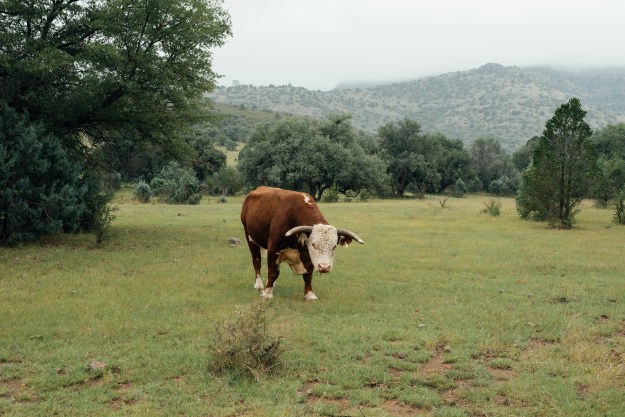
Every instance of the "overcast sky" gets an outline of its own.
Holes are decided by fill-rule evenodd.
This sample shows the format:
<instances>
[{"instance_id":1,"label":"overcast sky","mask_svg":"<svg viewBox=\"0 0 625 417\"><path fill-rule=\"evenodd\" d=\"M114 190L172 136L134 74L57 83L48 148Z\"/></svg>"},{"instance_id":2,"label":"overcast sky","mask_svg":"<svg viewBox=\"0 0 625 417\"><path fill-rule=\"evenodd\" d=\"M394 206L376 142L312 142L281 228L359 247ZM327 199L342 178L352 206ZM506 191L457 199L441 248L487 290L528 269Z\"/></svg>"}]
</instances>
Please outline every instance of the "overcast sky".
<instances>
[{"instance_id":1,"label":"overcast sky","mask_svg":"<svg viewBox=\"0 0 625 417\"><path fill-rule=\"evenodd\" d=\"M290 84L313 89L330 90L339 83L351 81L401 81L449 72L473 69L492 62L508 66L546 65L572 67L625 66L625 0L308 0L224 0L223 7L231 14L233 35L223 47L214 51L213 69L223 77L217 84L231 86L234 79L243 84L264 85L279 85Z\"/></svg>"}]
</instances>

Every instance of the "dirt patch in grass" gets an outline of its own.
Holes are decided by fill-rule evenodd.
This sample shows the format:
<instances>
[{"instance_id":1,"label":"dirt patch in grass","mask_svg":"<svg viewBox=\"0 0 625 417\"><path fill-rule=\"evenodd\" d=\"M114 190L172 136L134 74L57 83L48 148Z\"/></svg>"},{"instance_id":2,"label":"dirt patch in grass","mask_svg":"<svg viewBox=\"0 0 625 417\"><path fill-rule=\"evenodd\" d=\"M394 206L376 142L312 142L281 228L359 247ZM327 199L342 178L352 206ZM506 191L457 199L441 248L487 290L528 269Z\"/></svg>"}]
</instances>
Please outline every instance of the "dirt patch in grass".
<instances>
[{"instance_id":1,"label":"dirt patch in grass","mask_svg":"<svg viewBox=\"0 0 625 417\"><path fill-rule=\"evenodd\" d=\"M126 398L114 397L109 403L110 408L113 410L119 410L124 407L131 407L138 403L138 400L133 398Z\"/></svg>"},{"instance_id":2,"label":"dirt patch in grass","mask_svg":"<svg viewBox=\"0 0 625 417\"><path fill-rule=\"evenodd\" d=\"M510 369L505 369L493 368L486 365L486 370L491 373L494 379L495 385L503 383L508 381L516 377L517 373Z\"/></svg>"},{"instance_id":3,"label":"dirt patch in grass","mask_svg":"<svg viewBox=\"0 0 625 417\"><path fill-rule=\"evenodd\" d=\"M414 407L395 400L387 400L380 404L380 408L391 415L400 417L407 416L432 416L434 411L429 411Z\"/></svg>"},{"instance_id":4,"label":"dirt patch in grass","mask_svg":"<svg viewBox=\"0 0 625 417\"><path fill-rule=\"evenodd\" d=\"M426 362L421 365L418 370L419 373L428 374L444 374L453 368L452 364L444 363L444 352L442 349L438 349L435 355Z\"/></svg>"},{"instance_id":5,"label":"dirt patch in grass","mask_svg":"<svg viewBox=\"0 0 625 417\"><path fill-rule=\"evenodd\" d=\"M0 398L6 398L21 403L39 402L39 398L29 387L24 384L20 378L16 377L12 378L0 378Z\"/></svg>"}]
</instances>

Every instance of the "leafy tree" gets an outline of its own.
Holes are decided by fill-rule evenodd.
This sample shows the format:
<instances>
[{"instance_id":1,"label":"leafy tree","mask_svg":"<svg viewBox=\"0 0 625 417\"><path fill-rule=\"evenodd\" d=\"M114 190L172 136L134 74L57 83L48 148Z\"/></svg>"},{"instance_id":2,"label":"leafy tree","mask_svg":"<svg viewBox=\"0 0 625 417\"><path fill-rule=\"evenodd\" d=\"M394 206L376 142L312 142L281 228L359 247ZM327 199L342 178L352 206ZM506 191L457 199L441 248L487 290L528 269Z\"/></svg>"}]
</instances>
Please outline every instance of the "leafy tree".
<instances>
[{"instance_id":1,"label":"leafy tree","mask_svg":"<svg viewBox=\"0 0 625 417\"><path fill-rule=\"evenodd\" d=\"M536 136L528 140L525 145L520 148L512 154L512 161L515 167L518 172L522 172L524 170L530 165L533 152L538 143L539 143L540 137Z\"/></svg>"},{"instance_id":2,"label":"leafy tree","mask_svg":"<svg viewBox=\"0 0 625 417\"><path fill-rule=\"evenodd\" d=\"M393 187L396 194L401 196L410 189L420 195L426 191L435 192L454 184L458 178L470 176L469 172L470 158L460 141L449 140L443 134L426 134L421 132L421 126L415 120L405 119L398 122L392 122L379 127L380 146L383 150L384 156L387 162L387 171L391 178Z\"/></svg>"},{"instance_id":3,"label":"leafy tree","mask_svg":"<svg viewBox=\"0 0 625 417\"><path fill-rule=\"evenodd\" d=\"M531 165L523 172L521 184L517 197L517 210L522 217L533 217L550 221L554 225L569 228L573 226L580 201L588 192L591 183L596 173L596 154L590 138L592 131L584 119L586 113L582 108L579 99L573 98L556 110L554 116L546 123L544 131L534 151Z\"/></svg>"},{"instance_id":4,"label":"leafy tree","mask_svg":"<svg viewBox=\"0 0 625 417\"><path fill-rule=\"evenodd\" d=\"M267 185L306 191L320 200L323 192L335 184L342 193L355 195L365 188L379 192L384 189L385 181L384 164L377 156L367 154L358 143L348 118L341 116L332 116L325 120L319 121L307 119L291 118L279 121L273 125L265 124L256 128L239 155L238 166L246 183L250 186Z\"/></svg>"},{"instance_id":5,"label":"leafy tree","mask_svg":"<svg viewBox=\"0 0 625 417\"><path fill-rule=\"evenodd\" d=\"M171 162L164 167L160 174L151 181L150 185L153 195L159 196L162 200L169 204L199 204L202 197L199 182L192 169L180 166L177 162Z\"/></svg>"},{"instance_id":6,"label":"leafy tree","mask_svg":"<svg viewBox=\"0 0 625 417\"><path fill-rule=\"evenodd\" d=\"M42 236L63 232L76 232L80 230L92 230L95 223L94 216L97 210L106 205L108 198L99 195L100 187L95 178L82 164L76 154L65 151L56 136L46 133L43 125L39 123L31 123L28 116L19 114L0 102L0 245L11 245L32 241Z\"/></svg>"},{"instance_id":7,"label":"leafy tree","mask_svg":"<svg viewBox=\"0 0 625 417\"><path fill-rule=\"evenodd\" d=\"M189 149L180 138L190 120L204 120L210 113L196 106L203 93L214 89L216 77L211 68L211 48L222 45L226 37L230 35L230 21L219 0L154 0L143 2L127 0L80 1L72 0L4 1L0 7L0 99L19 112L28 111L34 121L40 121L64 140L66 146L87 151L97 144L117 138L152 142L172 154L180 154Z\"/></svg>"},{"instance_id":8,"label":"leafy tree","mask_svg":"<svg viewBox=\"0 0 625 417\"><path fill-rule=\"evenodd\" d=\"M480 182L483 190L487 190L491 183L504 176L508 178L516 178L516 173L510 156L506 154L498 140L494 138L478 138L471 146L469 151Z\"/></svg>"},{"instance_id":9,"label":"leafy tree","mask_svg":"<svg viewBox=\"0 0 625 417\"><path fill-rule=\"evenodd\" d=\"M243 179L240 173L237 169L227 166L223 166L219 171L214 174L211 180L212 188L212 192L216 194L220 194L224 196L236 194L238 192L243 188Z\"/></svg>"},{"instance_id":10,"label":"leafy tree","mask_svg":"<svg viewBox=\"0 0 625 417\"><path fill-rule=\"evenodd\" d=\"M594 133L591 138L597 150L599 171L596 182L593 187L593 196L596 200L596 204L600 207L607 207L610 200L614 198L621 190L625 188L625 124L621 123L616 125L610 125Z\"/></svg>"}]
</instances>

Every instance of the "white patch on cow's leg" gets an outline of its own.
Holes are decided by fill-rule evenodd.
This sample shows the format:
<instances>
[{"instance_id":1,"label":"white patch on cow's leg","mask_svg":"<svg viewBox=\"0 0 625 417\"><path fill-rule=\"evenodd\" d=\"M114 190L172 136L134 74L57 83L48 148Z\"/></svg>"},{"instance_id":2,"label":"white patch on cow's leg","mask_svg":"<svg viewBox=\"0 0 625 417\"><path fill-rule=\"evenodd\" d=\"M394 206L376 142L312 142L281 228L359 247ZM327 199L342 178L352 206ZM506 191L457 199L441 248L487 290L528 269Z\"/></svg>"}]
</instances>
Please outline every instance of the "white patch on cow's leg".
<instances>
[{"instance_id":1,"label":"white patch on cow's leg","mask_svg":"<svg viewBox=\"0 0 625 417\"><path fill-rule=\"evenodd\" d=\"M318 298L314 293L313 291L310 291L306 293L305 296L306 301L317 301L318 299Z\"/></svg>"},{"instance_id":2,"label":"white patch on cow's leg","mask_svg":"<svg viewBox=\"0 0 625 417\"><path fill-rule=\"evenodd\" d=\"M273 294L272 293L273 287L268 287L261 291L260 295L262 298L269 299L273 298Z\"/></svg>"},{"instance_id":3,"label":"white patch on cow's leg","mask_svg":"<svg viewBox=\"0 0 625 417\"><path fill-rule=\"evenodd\" d=\"M256 279L255 281L254 288L261 291L264 289L264 286L261 278L260 275L256 275Z\"/></svg>"}]
</instances>

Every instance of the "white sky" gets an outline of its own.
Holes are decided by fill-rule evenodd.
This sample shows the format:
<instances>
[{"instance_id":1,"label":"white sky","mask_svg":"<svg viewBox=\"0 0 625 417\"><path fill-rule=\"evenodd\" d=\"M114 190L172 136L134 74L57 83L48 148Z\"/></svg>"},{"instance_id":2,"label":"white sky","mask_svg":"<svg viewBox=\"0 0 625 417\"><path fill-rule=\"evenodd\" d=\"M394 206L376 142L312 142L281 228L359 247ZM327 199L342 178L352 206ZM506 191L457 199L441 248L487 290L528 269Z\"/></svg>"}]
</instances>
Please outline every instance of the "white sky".
<instances>
[{"instance_id":1,"label":"white sky","mask_svg":"<svg viewBox=\"0 0 625 417\"><path fill-rule=\"evenodd\" d=\"M625 66L625 0L299 0L224 0L223 7L231 14L233 35L223 47L214 51L213 69L223 77L217 84L230 86L233 80L252 85L289 84L314 89L328 90L345 81L401 81L448 72L468 70L493 62L508 66L546 65L579 68L606 66Z\"/></svg>"}]
</instances>

